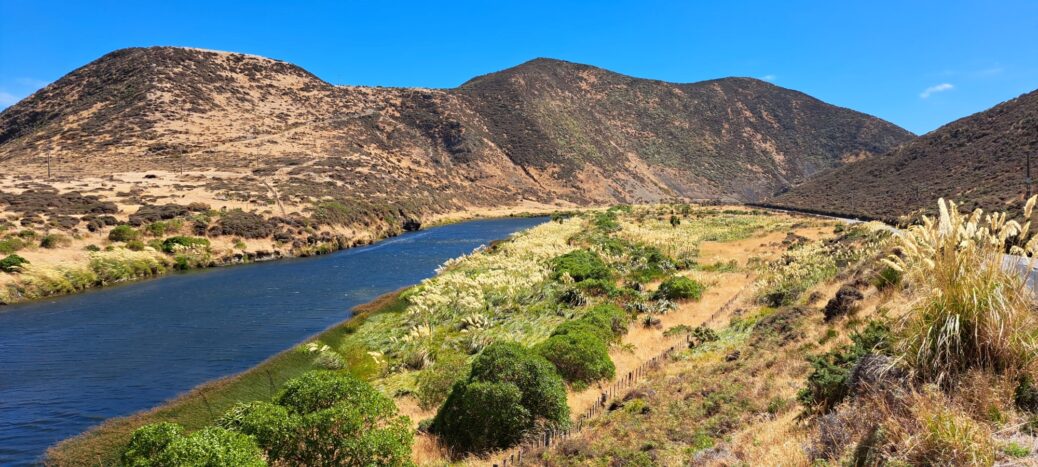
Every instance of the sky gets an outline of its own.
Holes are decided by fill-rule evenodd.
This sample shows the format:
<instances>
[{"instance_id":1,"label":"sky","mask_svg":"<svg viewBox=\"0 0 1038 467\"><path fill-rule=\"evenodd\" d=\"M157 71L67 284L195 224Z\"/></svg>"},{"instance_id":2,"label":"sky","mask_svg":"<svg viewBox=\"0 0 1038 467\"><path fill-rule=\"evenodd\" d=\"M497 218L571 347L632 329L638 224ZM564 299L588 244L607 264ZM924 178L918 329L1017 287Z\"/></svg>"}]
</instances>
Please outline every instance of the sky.
<instances>
[{"instance_id":1,"label":"sky","mask_svg":"<svg viewBox=\"0 0 1038 467\"><path fill-rule=\"evenodd\" d=\"M174 45L248 53L294 62L332 84L432 87L454 87L475 76L507 68L540 56L589 64L633 76L677 82L691 82L729 76L754 77L806 93L830 103L875 115L919 134L1038 88L1038 0L937 1L630 1L565 2L561 0L413 2L385 1L244 2L196 1L92 1L0 0L0 108L5 108L65 74L116 49L139 46Z\"/></svg>"}]
</instances>

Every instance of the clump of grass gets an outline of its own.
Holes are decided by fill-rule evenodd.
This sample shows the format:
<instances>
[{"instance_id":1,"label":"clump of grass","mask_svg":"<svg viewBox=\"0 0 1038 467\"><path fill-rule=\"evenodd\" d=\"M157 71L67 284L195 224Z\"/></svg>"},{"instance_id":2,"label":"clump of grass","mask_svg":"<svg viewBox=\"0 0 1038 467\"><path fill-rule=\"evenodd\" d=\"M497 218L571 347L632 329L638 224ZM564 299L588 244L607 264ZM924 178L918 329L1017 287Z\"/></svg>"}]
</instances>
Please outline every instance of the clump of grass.
<instances>
[{"instance_id":1,"label":"clump of grass","mask_svg":"<svg viewBox=\"0 0 1038 467\"><path fill-rule=\"evenodd\" d=\"M0 260L0 271L11 273L20 272L24 266L30 262L17 254L11 254Z\"/></svg>"},{"instance_id":2,"label":"clump of grass","mask_svg":"<svg viewBox=\"0 0 1038 467\"><path fill-rule=\"evenodd\" d=\"M952 377L974 369L1014 374L1030 365L1035 355L1035 334L1038 322L1033 311L1034 302L1023 280L1004 266L1003 251L1032 256L1038 252L1038 236L1030 237L1030 221L1023 224L1006 219L1006 213L984 214L979 208L967 217L959 213L955 204L941 199L939 203L940 217L936 221L925 216L923 224L910 228L901 239L902 256L891 256L885 261L888 266L902 273L923 292L923 297L913 308L905 320L900 349L907 363L922 379L941 384L950 383ZM1025 218L1029 218L1037 198L1032 197L1025 206Z\"/></svg>"}]
</instances>

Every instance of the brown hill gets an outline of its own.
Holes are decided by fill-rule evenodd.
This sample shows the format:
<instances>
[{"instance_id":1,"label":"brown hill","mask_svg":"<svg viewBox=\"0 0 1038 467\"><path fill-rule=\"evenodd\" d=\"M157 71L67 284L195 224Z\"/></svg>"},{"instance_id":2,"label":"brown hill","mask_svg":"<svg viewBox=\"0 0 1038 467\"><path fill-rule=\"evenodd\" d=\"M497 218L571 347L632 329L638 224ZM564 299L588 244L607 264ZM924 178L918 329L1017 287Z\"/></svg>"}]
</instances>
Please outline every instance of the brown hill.
<instances>
[{"instance_id":1,"label":"brown hill","mask_svg":"<svg viewBox=\"0 0 1038 467\"><path fill-rule=\"evenodd\" d=\"M366 197L434 198L444 205L511 203L523 198L545 201L595 202L644 201L680 195L704 198L723 197L750 200L847 160L889 149L912 135L889 123L757 80L733 78L690 84L675 84L628 77L597 68L541 58L504 71L480 76L453 90L401 89L332 86L295 65L260 57L182 48L121 49L77 70L0 114L0 159L17 173L41 175L49 148L64 175L79 176L155 170L250 171L304 204L319 196L348 194ZM302 179L310 192L295 193ZM314 181L331 185L315 190Z\"/></svg>"},{"instance_id":2,"label":"brown hill","mask_svg":"<svg viewBox=\"0 0 1038 467\"><path fill-rule=\"evenodd\" d=\"M900 217L932 209L938 197L957 200L965 209L983 208L988 211L1020 208L1025 196L1026 188L1025 177L1028 156L1038 156L1038 91L1033 91L979 113L955 121L883 155L859 161L814 177L769 201L773 205L845 215L864 216L894 221ZM1033 176L1038 176L1038 157L1034 158Z\"/></svg>"}]
</instances>

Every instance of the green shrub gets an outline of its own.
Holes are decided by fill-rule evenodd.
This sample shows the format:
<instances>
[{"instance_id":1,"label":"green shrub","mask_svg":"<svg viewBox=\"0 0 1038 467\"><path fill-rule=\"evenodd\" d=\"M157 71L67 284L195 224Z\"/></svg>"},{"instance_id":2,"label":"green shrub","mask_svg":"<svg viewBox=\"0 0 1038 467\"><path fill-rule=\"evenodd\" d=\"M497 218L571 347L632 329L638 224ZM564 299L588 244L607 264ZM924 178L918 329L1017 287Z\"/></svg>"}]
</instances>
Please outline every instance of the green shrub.
<instances>
[{"instance_id":1,"label":"green shrub","mask_svg":"<svg viewBox=\"0 0 1038 467\"><path fill-rule=\"evenodd\" d=\"M559 256L553 259L552 263L556 278L563 274L567 274L578 282L589 279L607 279L611 277L611 270L605 263L598 254L585 249L579 249Z\"/></svg>"},{"instance_id":2,"label":"green shrub","mask_svg":"<svg viewBox=\"0 0 1038 467\"><path fill-rule=\"evenodd\" d=\"M54 233L45 235L41 238L40 247L44 248L51 249L67 246L72 242L68 237L60 234Z\"/></svg>"},{"instance_id":3,"label":"green shrub","mask_svg":"<svg viewBox=\"0 0 1038 467\"><path fill-rule=\"evenodd\" d=\"M208 248L210 244L209 240L205 238L184 236L175 236L167 238L162 242L161 249L164 252L172 254L179 249Z\"/></svg>"},{"instance_id":4,"label":"green shrub","mask_svg":"<svg viewBox=\"0 0 1038 467\"><path fill-rule=\"evenodd\" d=\"M25 244L23 240L17 237L8 237L0 240L0 254L11 254L23 248L24 248Z\"/></svg>"},{"instance_id":5,"label":"green shrub","mask_svg":"<svg viewBox=\"0 0 1038 467\"><path fill-rule=\"evenodd\" d=\"M108 238L114 242L126 242L137 239L139 236L139 232L129 225L123 224L115 227L110 232Z\"/></svg>"},{"instance_id":6,"label":"green shrub","mask_svg":"<svg viewBox=\"0 0 1038 467\"><path fill-rule=\"evenodd\" d=\"M673 276L662 282L654 295L655 299L681 300L685 299L698 300L700 299L705 288L705 286L695 280L681 276Z\"/></svg>"},{"instance_id":7,"label":"green shrub","mask_svg":"<svg viewBox=\"0 0 1038 467\"><path fill-rule=\"evenodd\" d=\"M205 467L241 467L266 466L267 464L252 438L246 435L217 427L207 427L188 436L176 438L157 456L155 465L166 466Z\"/></svg>"},{"instance_id":8,"label":"green shrub","mask_svg":"<svg viewBox=\"0 0 1038 467\"><path fill-rule=\"evenodd\" d=\"M237 405L218 421L223 426L254 437L267 452L268 458L287 465L408 465L414 435L408 418L399 416L393 401L356 377L341 372L313 371L287 382L271 403L258 402Z\"/></svg>"},{"instance_id":9,"label":"green shrub","mask_svg":"<svg viewBox=\"0 0 1038 467\"><path fill-rule=\"evenodd\" d=\"M540 423L562 427L568 424L569 413L563 381L549 362L535 353L515 343L493 343L474 359L468 379L456 383L447 399L437 413L430 427L431 432L438 435L443 442L459 453L480 452L511 446L518 442L523 435Z\"/></svg>"},{"instance_id":10,"label":"green shrub","mask_svg":"<svg viewBox=\"0 0 1038 467\"><path fill-rule=\"evenodd\" d=\"M92 244L91 244L84 247L84 250L90 252L97 252L102 250L99 246Z\"/></svg>"},{"instance_id":11,"label":"green shrub","mask_svg":"<svg viewBox=\"0 0 1038 467\"><path fill-rule=\"evenodd\" d=\"M146 246L142 241L138 240L132 240L126 243L127 248L132 251L143 251Z\"/></svg>"},{"instance_id":12,"label":"green shrub","mask_svg":"<svg viewBox=\"0 0 1038 467\"><path fill-rule=\"evenodd\" d=\"M553 364L565 380L577 387L584 387L591 382L611 378L615 375L615 366L608 354L608 345L597 336L586 332L570 332L565 334L552 336L536 346L534 350Z\"/></svg>"},{"instance_id":13,"label":"green shrub","mask_svg":"<svg viewBox=\"0 0 1038 467\"><path fill-rule=\"evenodd\" d=\"M621 308L615 304L607 303L593 306L581 319L602 328L609 330L611 334L611 338L605 339L606 342L617 339L626 334L628 330L629 320L627 313Z\"/></svg>"},{"instance_id":14,"label":"green shrub","mask_svg":"<svg viewBox=\"0 0 1038 467\"><path fill-rule=\"evenodd\" d=\"M870 353L889 353L890 331L887 325L871 320L864 330L851 334L852 343L833 350L821 355L807 358L812 367L812 373L808 376L807 385L798 392L798 400L805 408L807 414L826 414L846 398L850 390L848 379L853 368L862 357Z\"/></svg>"},{"instance_id":15,"label":"green shrub","mask_svg":"<svg viewBox=\"0 0 1038 467\"><path fill-rule=\"evenodd\" d=\"M0 271L11 273L19 272L22 270L22 266L29 263L29 261L19 255L11 254L0 260Z\"/></svg>"},{"instance_id":16,"label":"green shrub","mask_svg":"<svg viewBox=\"0 0 1038 467\"><path fill-rule=\"evenodd\" d=\"M217 426L251 435L256 440L257 444L265 449L269 457L273 459L280 459L289 454L288 449L294 439L294 432L298 429L299 420L291 416L286 408L269 402L262 401L240 402L233 406L230 410L217 420Z\"/></svg>"},{"instance_id":17,"label":"green shrub","mask_svg":"<svg viewBox=\"0 0 1038 467\"><path fill-rule=\"evenodd\" d=\"M165 422L141 427L133 433L129 444L122 454L122 460L125 465L135 467L168 466L227 467L246 466L267 466L260 450L250 436L217 427L208 427L186 436L183 435L183 429L177 424Z\"/></svg>"},{"instance_id":18,"label":"green shrub","mask_svg":"<svg viewBox=\"0 0 1038 467\"><path fill-rule=\"evenodd\" d=\"M603 342L611 342L616 338L611 328L588 320L580 319L574 319L561 324L552 332L551 336L561 336L580 333L594 336Z\"/></svg>"},{"instance_id":19,"label":"green shrub","mask_svg":"<svg viewBox=\"0 0 1038 467\"><path fill-rule=\"evenodd\" d=\"M606 233L613 232L620 230L620 226L615 212L611 210L609 211L595 214L592 222L594 227L601 231Z\"/></svg>"},{"instance_id":20,"label":"green shrub","mask_svg":"<svg viewBox=\"0 0 1038 467\"><path fill-rule=\"evenodd\" d=\"M122 463L129 467L142 467L155 465L154 461L171 442L183 436L183 430L180 425L168 422L163 422L144 426L133 432L129 443L122 454Z\"/></svg>"},{"instance_id":21,"label":"green shrub","mask_svg":"<svg viewBox=\"0 0 1038 467\"><path fill-rule=\"evenodd\" d=\"M468 368L465 356L459 353L446 352L438 356L432 366L418 374L416 384L416 394L420 407L426 410L438 407L449 395L454 384L466 376Z\"/></svg>"},{"instance_id":22,"label":"green shrub","mask_svg":"<svg viewBox=\"0 0 1038 467\"><path fill-rule=\"evenodd\" d=\"M588 279L577 283L576 288L584 292L590 296L615 296L621 292L615 285L612 280L596 279Z\"/></svg>"}]
</instances>

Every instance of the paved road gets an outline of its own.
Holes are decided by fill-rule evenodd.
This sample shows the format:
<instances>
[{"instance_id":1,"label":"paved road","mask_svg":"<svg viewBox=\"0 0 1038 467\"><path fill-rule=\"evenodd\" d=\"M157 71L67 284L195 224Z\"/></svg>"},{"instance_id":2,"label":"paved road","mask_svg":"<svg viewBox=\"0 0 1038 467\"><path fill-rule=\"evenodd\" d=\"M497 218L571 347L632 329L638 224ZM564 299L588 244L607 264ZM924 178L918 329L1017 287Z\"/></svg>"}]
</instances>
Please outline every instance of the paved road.
<instances>
[{"instance_id":1,"label":"paved road","mask_svg":"<svg viewBox=\"0 0 1038 467\"><path fill-rule=\"evenodd\" d=\"M1009 269L1015 270L1020 276L1025 277L1028 288L1034 292L1038 293L1038 262L1024 256L1004 254L1003 257L1003 267L1008 270ZM755 208L790 214L805 215L822 218L835 220L851 224L862 223L863 221L858 219L846 218L803 212L792 210L773 208L764 208L755 206ZM883 224L885 229L896 235L900 236L902 231L895 227L887 224Z\"/></svg>"}]
</instances>

